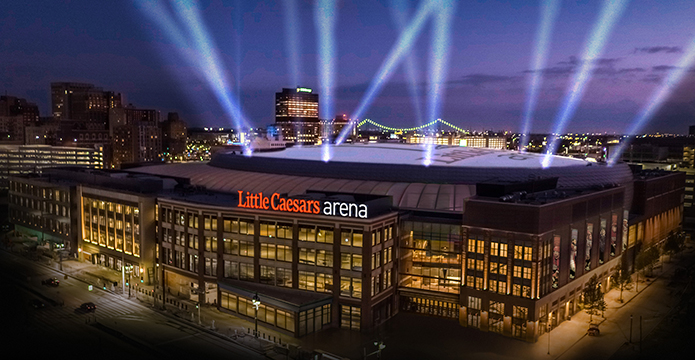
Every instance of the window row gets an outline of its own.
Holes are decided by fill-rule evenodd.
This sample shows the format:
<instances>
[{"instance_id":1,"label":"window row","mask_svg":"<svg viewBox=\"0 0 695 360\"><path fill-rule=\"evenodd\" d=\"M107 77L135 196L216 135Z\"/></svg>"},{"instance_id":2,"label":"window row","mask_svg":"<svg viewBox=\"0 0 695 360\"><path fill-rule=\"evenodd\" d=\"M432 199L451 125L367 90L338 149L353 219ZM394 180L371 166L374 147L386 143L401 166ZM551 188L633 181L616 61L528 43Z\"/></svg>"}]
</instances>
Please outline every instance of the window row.
<instances>
[{"instance_id":1,"label":"window row","mask_svg":"<svg viewBox=\"0 0 695 360\"><path fill-rule=\"evenodd\" d=\"M295 329L295 318L293 313L270 307L263 304L262 299L257 312L253 304L251 299L244 298L227 292L222 292L220 306L251 318L257 317L259 321L290 331L294 333Z\"/></svg>"},{"instance_id":2,"label":"window row","mask_svg":"<svg viewBox=\"0 0 695 360\"><path fill-rule=\"evenodd\" d=\"M333 291L333 276L330 274L319 273L303 271L298 271L298 288L304 290L319 292L332 293Z\"/></svg>"}]
</instances>

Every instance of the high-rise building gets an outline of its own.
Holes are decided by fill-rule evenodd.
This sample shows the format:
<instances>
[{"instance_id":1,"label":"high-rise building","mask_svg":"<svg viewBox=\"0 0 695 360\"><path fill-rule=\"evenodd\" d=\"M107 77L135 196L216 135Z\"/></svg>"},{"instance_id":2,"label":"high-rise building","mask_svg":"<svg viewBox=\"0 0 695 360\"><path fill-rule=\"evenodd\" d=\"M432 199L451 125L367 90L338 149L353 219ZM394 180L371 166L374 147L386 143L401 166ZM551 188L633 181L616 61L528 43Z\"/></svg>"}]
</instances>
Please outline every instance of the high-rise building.
<instances>
[{"instance_id":1,"label":"high-rise building","mask_svg":"<svg viewBox=\"0 0 695 360\"><path fill-rule=\"evenodd\" d=\"M162 148L166 157L172 158L183 155L186 151L187 137L187 126L185 121L181 120L177 112L169 112L166 119L162 124Z\"/></svg>"},{"instance_id":2,"label":"high-rise building","mask_svg":"<svg viewBox=\"0 0 695 360\"><path fill-rule=\"evenodd\" d=\"M100 123L106 126L109 118L109 109L118 108L122 107L122 98L121 94L110 91L104 91L102 88L96 87L93 84L62 82L51 83L51 91L52 111L53 117L57 120L67 119Z\"/></svg>"},{"instance_id":3,"label":"high-rise building","mask_svg":"<svg viewBox=\"0 0 695 360\"><path fill-rule=\"evenodd\" d=\"M39 122L39 113L38 106L34 103L29 102L25 99L12 96L0 96L0 116L21 116L23 126L29 126Z\"/></svg>"},{"instance_id":4,"label":"high-rise building","mask_svg":"<svg viewBox=\"0 0 695 360\"><path fill-rule=\"evenodd\" d=\"M323 139L330 142L334 142L339 135L342 131L344 127L349 125L351 128L349 134L350 138L357 136L356 125L355 123L350 124L351 120L346 117L346 115L336 115L335 119L327 120L321 120L321 135Z\"/></svg>"},{"instance_id":5,"label":"high-rise building","mask_svg":"<svg viewBox=\"0 0 695 360\"><path fill-rule=\"evenodd\" d=\"M162 138L160 125L159 123L160 115L159 111L150 109L137 109L131 106L123 108L118 108L110 109L109 114L109 130L112 147L111 167L116 167L120 168L122 164L133 163L150 162L159 160L162 152Z\"/></svg>"},{"instance_id":6,"label":"high-rise building","mask_svg":"<svg viewBox=\"0 0 695 360\"><path fill-rule=\"evenodd\" d=\"M319 115L319 95L314 93L310 88L299 87L295 89L283 88L282 92L276 93L275 118L275 126L278 128L286 142L292 142L298 144L314 144L318 142L321 134L318 113Z\"/></svg>"},{"instance_id":7,"label":"high-rise building","mask_svg":"<svg viewBox=\"0 0 695 360\"><path fill-rule=\"evenodd\" d=\"M29 102L25 99L6 95L0 97L0 142L4 144L23 144L25 139L24 131L25 127L35 125L39 119L39 111L37 105Z\"/></svg>"}]
</instances>

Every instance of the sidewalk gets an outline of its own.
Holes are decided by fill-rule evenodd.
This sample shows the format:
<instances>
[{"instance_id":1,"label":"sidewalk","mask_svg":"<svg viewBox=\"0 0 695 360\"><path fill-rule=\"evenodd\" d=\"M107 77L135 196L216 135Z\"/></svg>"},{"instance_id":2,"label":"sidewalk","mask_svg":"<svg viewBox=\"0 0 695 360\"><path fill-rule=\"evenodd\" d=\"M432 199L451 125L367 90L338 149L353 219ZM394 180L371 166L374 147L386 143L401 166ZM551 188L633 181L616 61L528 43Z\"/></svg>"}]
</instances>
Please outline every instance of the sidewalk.
<instances>
[{"instance_id":1,"label":"sidewalk","mask_svg":"<svg viewBox=\"0 0 695 360\"><path fill-rule=\"evenodd\" d=\"M623 302L617 302L621 292L615 288L604 295L607 307L603 315L593 316L592 323L598 323L602 335L595 337L586 336L590 316L583 311L573 315L571 321L565 321L548 334L543 334L533 346L530 358L569 359L582 359L590 357L598 359L605 359L610 357L623 346L631 346L636 348L640 338L640 317L642 317L641 339L646 338L670 313L676 306L680 300L675 289L667 286L676 268L692 262L695 256L692 250L681 253L679 258L666 263L661 262L662 268L654 272L655 277L649 278L639 277L639 284L633 283L633 290L623 291ZM548 336L550 336L550 356L548 352ZM631 317L632 315L632 334L630 331Z\"/></svg>"},{"instance_id":2,"label":"sidewalk","mask_svg":"<svg viewBox=\"0 0 695 360\"><path fill-rule=\"evenodd\" d=\"M171 294L167 294L165 307L162 306L162 300L161 291L157 291L154 285L140 284L138 280L132 284L129 298L127 285L123 293L122 277L120 272L100 266L71 259L62 261L62 271L60 262L38 254L28 254L5 249L19 256L23 256L53 269L102 291L106 291L123 297L125 301L129 301L150 307L157 312L224 339L238 344L262 354L272 359L280 359L297 358L299 352L303 352L300 340L293 337L265 327L259 321L258 330L258 338L254 337L255 322L239 318L232 314L223 312L210 305L202 305L199 312L195 302L177 297ZM117 282L117 286L113 286L113 282Z\"/></svg>"},{"instance_id":3,"label":"sidewalk","mask_svg":"<svg viewBox=\"0 0 695 360\"><path fill-rule=\"evenodd\" d=\"M619 291L614 289L605 294L607 308L603 315L593 316L593 322L600 324L601 335L596 337L585 336L590 316L583 311L573 315L571 320L563 322L549 333L540 336L537 342L531 344L497 335L459 326L457 322L415 314L400 314L373 332L363 333L339 329L329 329L298 339L264 327L259 323L259 340L253 336L254 323L218 310L211 306L201 306L199 318L194 302L167 295L168 300L164 311L158 295L155 309L154 286L137 284L129 301L137 302L153 308L163 314L201 330L239 344L274 359L298 358L300 354L308 356L313 349L321 349L354 359L361 359L364 349L371 352L370 347L375 339L383 339L389 346L382 355L388 358L415 358L420 355L414 349L426 351L427 356L446 358L463 354L472 359L507 359L514 358L537 359L583 359L589 357L600 359L608 358L630 341L630 315L633 315L632 345L639 341L639 315L643 317L642 330L643 339L665 318L678 302L679 298L670 294L674 289L667 286L675 269L694 260L695 252L690 248L655 272L656 277L647 280L641 276L638 288L623 292L623 302L618 302ZM121 294L121 276L119 272L102 267L73 260L63 261L63 273L94 286L102 286L104 281L118 281L118 288L112 289L107 287L107 291ZM50 266L55 269L59 269L59 263L53 262ZM440 331L422 331L434 327Z\"/></svg>"}]
</instances>

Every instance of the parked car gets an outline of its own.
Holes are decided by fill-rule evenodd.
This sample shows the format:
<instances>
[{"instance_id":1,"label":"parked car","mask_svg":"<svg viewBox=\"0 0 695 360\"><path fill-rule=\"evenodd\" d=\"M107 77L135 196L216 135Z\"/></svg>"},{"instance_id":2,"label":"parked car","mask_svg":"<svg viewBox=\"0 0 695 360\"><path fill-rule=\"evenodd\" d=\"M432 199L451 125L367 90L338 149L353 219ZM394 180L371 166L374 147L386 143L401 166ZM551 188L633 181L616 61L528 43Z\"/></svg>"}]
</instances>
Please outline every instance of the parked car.
<instances>
[{"instance_id":1,"label":"parked car","mask_svg":"<svg viewBox=\"0 0 695 360\"><path fill-rule=\"evenodd\" d=\"M37 299L32 299L30 302L30 304L33 308L38 309L45 307L45 304L41 301Z\"/></svg>"},{"instance_id":2,"label":"parked car","mask_svg":"<svg viewBox=\"0 0 695 360\"><path fill-rule=\"evenodd\" d=\"M80 310L84 311L85 312L93 312L96 310L96 306L95 304L91 302L87 302L80 305Z\"/></svg>"},{"instance_id":3,"label":"parked car","mask_svg":"<svg viewBox=\"0 0 695 360\"><path fill-rule=\"evenodd\" d=\"M590 326L588 330L587 331L587 335L592 336L596 336L600 335L600 332L598 324L590 324Z\"/></svg>"},{"instance_id":4,"label":"parked car","mask_svg":"<svg viewBox=\"0 0 695 360\"><path fill-rule=\"evenodd\" d=\"M42 281L42 285L52 286L55 287L59 286L59 280L55 278L51 278L43 280Z\"/></svg>"}]
</instances>

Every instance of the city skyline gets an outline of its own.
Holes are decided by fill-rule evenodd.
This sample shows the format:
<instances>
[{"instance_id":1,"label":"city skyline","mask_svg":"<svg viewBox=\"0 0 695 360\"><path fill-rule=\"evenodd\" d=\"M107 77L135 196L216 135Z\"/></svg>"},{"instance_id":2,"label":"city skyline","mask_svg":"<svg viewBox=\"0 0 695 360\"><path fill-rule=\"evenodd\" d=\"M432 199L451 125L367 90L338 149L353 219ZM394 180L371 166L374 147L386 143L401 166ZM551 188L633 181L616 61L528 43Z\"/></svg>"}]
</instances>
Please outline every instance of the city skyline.
<instances>
[{"instance_id":1,"label":"city skyline","mask_svg":"<svg viewBox=\"0 0 695 360\"><path fill-rule=\"evenodd\" d=\"M85 82L126 95L124 104L132 103L141 108L153 108L163 112L176 111L193 126L233 126L207 84L194 75L195 70L179 57L180 49L135 3L95 4L77 1L69 4L11 4L3 19L3 57L8 59L2 73L2 91L37 103L42 115L50 114L50 81ZM540 16L538 4L487 2L457 6L452 22L446 94L442 99L441 118L463 128L520 131L535 38ZM321 95L313 3L297 0L297 11L290 11L291 2L227 3L214 1L198 3L201 16L213 39L230 92L238 95L241 108L250 125L263 127L273 123L273 94L283 87L308 86ZM608 37L603 52L595 62L586 90L567 128L567 132L624 132L683 54L694 33L686 28L693 9L685 1L656 4L629 2ZM337 4L335 32L335 113L353 114L377 71L401 33L397 17L411 19L419 2L387 1L367 4L344 1ZM550 42L531 133L550 132L571 79L582 63L583 46L597 19L602 2L592 1L580 4L561 3ZM390 126L405 127L431 121L418 114L409 87L406 60L401 62L362 116ZM692 69L646 127L644 132L686 133L686 125L695 118ZM427 21L413 45L414 80L422 114L426 114L429 59L435 21ZM297 39L290 39L289 33L299 34ZM291 13L299 20L289 21ZM107 18L93 14L110 14Z\"/></svg>"}]
</instances>

